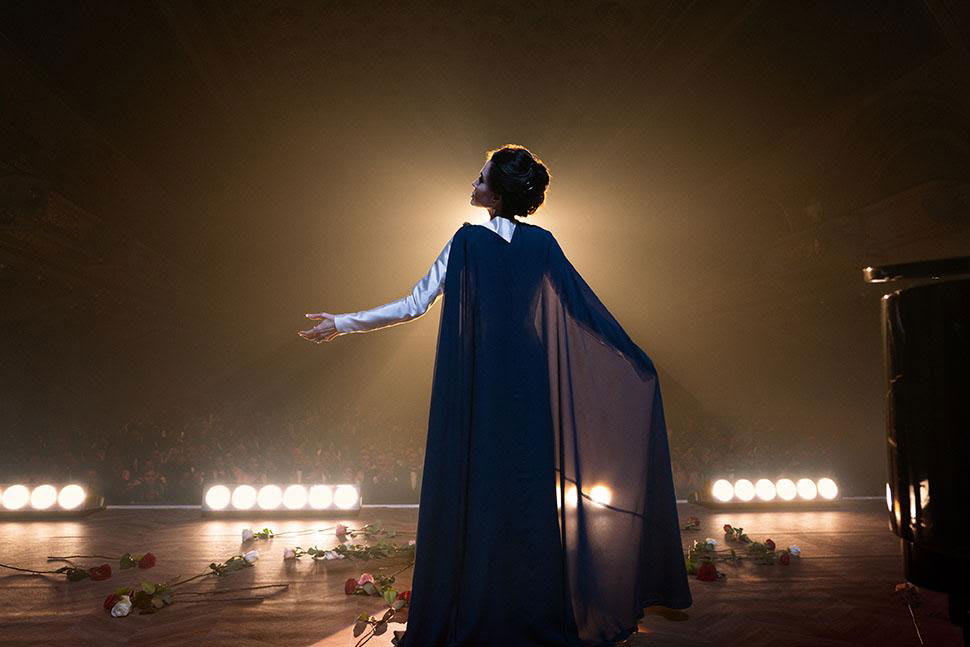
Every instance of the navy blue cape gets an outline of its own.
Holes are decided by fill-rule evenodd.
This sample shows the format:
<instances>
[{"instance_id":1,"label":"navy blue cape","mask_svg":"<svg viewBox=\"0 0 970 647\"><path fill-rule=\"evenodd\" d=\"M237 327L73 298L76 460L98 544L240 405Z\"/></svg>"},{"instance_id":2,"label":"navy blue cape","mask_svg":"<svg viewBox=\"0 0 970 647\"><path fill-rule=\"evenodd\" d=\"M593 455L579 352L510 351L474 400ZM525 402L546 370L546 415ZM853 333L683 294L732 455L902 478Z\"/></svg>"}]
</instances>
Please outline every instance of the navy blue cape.
<instances>
[{"instance_id":1,"label":"navy blue cape","mask_svg":"<svg viewBox=\"0 0 970 647\"><path fill-rule=\"evenodd\" d=\"M447 267L434 372L409 613L401 647L606 645L633 634L646 606L657 605L681 609L692 604L682 549L660 387L654 364L629 337L574 268L549 230L518 221L510 243L487 227L465 224L454 234Z\"/></svg>"}]
</instances>

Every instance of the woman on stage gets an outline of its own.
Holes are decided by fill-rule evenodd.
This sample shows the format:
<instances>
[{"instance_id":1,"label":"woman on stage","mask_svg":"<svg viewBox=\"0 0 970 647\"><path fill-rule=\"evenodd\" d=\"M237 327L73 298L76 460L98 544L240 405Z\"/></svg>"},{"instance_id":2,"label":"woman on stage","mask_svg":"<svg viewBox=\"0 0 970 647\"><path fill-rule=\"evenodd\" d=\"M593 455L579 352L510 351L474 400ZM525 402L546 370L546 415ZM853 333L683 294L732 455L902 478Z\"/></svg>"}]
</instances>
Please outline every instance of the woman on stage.
<instances>
[{"instance_id":1,"label":"woman on stage","mask_svg":"<svg viewBox=\"0 0 970 647\"><path fill-rule=\"evenodd\" d=\"M510 145L489 152L471 196L471 204L488 210L487 224L462 224L409 295L374 309L349 314L307 314L321 323L299 334L314 342L329 341L342 334L376 330L421 316L442 293L443 300L434 373L409 614L400 647L515 647L611 645L635 633L645 605L682 609L692 605L682 550L659 380L651 360L629 337L574 268L550 231L523 221L542 205L550 177L542 161L522 146Z\"/></svg>"}]
</instances>

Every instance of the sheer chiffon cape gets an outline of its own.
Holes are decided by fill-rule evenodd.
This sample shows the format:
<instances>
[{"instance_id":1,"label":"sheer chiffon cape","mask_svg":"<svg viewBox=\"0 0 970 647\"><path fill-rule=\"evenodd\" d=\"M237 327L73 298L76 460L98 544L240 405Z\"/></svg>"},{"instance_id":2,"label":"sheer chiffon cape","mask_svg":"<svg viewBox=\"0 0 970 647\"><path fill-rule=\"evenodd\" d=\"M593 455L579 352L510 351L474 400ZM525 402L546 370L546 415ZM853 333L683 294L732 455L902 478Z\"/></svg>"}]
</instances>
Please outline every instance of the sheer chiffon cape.
<instances>
[{"instance_id":1,"label":"sheer chiffon cape","mask_svg":"<svg viewBox=\"0 0 970 647\"><path fill-rule=\"evenodd\" d=\"M454 235L447 269L434 373L410 606L403 647L448 647L454 645L605 645L633 634L646 605L686 608L692 604L683 557L660 386L653 362L629 337L574 268L549 230L518 221L511 243L484 227L466 224Z\"/></svg>"}]
</instances>

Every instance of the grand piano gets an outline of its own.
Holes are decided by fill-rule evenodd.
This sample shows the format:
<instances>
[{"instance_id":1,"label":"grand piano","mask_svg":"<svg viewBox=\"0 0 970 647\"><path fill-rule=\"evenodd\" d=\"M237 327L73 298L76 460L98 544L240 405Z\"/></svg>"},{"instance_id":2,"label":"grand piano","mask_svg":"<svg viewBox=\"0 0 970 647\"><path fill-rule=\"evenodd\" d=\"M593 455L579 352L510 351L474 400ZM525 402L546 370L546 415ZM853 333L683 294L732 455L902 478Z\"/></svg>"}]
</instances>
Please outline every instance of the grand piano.
<instances>
[{"instance_id":1,"label":"grand piano","mask_svg":"<svg viewBox=\"0 0 970 647\"><path fill-rule=\"evenodd\" d=\"M886 425L888 460L886 496L890 529L900 538L906 578L910 583L948 594L950 620L963 628L964 645L970 644L967 612L970 587L970 420L970 256L864 268L864 279L871 283L905 281L908 285L883 296L881 304L882 333L887 384L886 403Z\"/></svg>"}]
</instances>

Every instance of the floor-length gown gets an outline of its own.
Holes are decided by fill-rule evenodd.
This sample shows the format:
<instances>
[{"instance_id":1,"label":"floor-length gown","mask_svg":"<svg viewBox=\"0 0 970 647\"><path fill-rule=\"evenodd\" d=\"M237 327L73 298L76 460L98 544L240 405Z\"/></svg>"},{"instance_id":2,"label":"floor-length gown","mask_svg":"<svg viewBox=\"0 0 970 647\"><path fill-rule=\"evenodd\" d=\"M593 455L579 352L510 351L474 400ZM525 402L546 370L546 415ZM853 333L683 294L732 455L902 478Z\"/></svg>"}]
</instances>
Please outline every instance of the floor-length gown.
<instances>
[{"instance_id":1,"label":"floor-length gown","mask_svg":"<svg viewBox=\"0 0 970 647\"><path fill-rule=\"evenodd\" d=\"M659 382L651 360L630 339L569 262L550 231L517 220L510 242L483 226L464 224L450 242L433 382L409 615L400 647L515 647L607 645L630 635L649 604L684 609L692 604L681 547Z\"/></svg>"}]
</instances>

